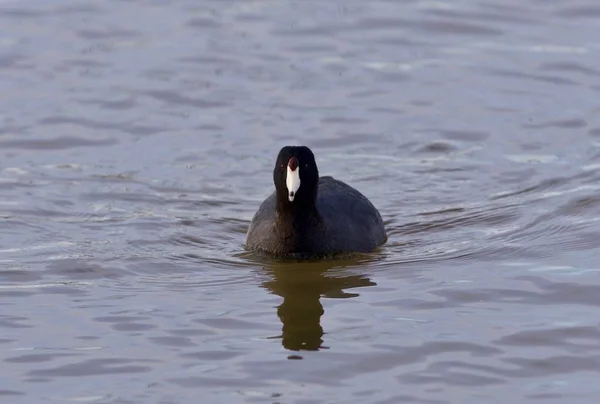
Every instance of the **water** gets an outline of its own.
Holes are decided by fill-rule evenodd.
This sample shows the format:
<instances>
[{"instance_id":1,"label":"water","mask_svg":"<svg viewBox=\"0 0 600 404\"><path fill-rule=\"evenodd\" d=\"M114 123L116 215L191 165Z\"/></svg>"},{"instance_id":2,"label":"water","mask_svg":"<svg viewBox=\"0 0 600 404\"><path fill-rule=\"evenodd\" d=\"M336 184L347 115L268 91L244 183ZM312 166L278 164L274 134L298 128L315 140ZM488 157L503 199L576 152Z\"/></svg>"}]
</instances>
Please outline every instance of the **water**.
<instances>
[{"instance_id":1,"label":"water","mask_svg":"<svg viewBox=\"0 0 600 404\"><path fill-rule=\"evenodd\" d=\"M0 13L0 401L9 403L353 403L597 403L599 395L600 335L597 312L600 305L600 182L600 8L592 1L284 1L38 1L2 1ZM243 252L242 244L249 221L260 203L272 190L271 170L278 149L285 144L306 144L314 150L321 173L338 177L361 190L381 210L391 239L380 252L357 260L298 264L263 260Z\"/></svg>"}]
</instances>

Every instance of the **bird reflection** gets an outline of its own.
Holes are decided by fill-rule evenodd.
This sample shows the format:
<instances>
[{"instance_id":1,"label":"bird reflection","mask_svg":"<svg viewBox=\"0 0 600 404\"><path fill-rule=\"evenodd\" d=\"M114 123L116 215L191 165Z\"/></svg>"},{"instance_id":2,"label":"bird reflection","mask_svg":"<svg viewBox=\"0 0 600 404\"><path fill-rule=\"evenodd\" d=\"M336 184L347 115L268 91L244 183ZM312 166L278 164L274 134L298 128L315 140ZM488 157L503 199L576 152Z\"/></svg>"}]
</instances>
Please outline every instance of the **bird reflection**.
<instances>
[{"instance_id":1,"label":"bird reflection","mask_svg":"<svg viewBox=\"0 0 600 404\"><path fill-rule=\"evenodd\" d=\"M320 321L324 311L320 300L321 296L328 298L349 298L358 296L358 293L349 293L344 290L349 289L377 285L366 276L350 272L349 266L355 266L366 260L356 260L301 262L272 262L266 265L265 270L267 274L271 279L261 284L272 293L283 297L283 303L277 307L277 314L283 324L281 337L283 346L287 349L293 351L314 351L328 348L322 345L324 332Z\"/></svg>"}]
</instances>

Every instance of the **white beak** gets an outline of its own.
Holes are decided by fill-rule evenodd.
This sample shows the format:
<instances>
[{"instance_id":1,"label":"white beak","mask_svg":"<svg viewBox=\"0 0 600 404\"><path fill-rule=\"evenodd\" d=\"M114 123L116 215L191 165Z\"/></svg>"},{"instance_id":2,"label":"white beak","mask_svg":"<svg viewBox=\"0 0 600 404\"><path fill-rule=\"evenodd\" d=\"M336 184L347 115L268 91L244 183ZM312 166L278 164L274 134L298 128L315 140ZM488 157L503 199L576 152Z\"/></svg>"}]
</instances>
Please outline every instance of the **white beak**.
<instances>
[{"instance_id":1,"label":"white beak","mask_svg":"<svg viewBox=\"0 0 600 404\"><path fill-rule=\"evenodd\" d=\"M301 183L299 174L300 168L298 167L293 171L288 165L287 169L286 184L288 192L288 198L291 203L293 201Z\"/></svg>"}]
</instances>

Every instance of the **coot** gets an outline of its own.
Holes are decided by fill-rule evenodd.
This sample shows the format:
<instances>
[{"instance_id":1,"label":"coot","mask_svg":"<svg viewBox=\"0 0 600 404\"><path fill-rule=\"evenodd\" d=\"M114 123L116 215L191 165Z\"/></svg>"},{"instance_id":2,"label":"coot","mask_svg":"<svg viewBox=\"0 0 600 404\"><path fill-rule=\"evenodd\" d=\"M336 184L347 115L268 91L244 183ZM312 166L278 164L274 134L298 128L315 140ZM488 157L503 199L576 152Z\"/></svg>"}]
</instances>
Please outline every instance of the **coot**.
<instances>
[{"instance_id":1,"label":"coot","mask_svg":"<svg viewBox=\"0 0 600 404\"><path fill-rule=\"evenodd\" d=\"M253 251L283 257L311 258L349 253L364 253L371 252L388 240L380 213L366 197L354 188L330 176L320 176L312 150L305 146L285 146L279 152L273 172L275 190L260 206L253 218L247 233L246 248Z\"/></svg>"}]
</instances>

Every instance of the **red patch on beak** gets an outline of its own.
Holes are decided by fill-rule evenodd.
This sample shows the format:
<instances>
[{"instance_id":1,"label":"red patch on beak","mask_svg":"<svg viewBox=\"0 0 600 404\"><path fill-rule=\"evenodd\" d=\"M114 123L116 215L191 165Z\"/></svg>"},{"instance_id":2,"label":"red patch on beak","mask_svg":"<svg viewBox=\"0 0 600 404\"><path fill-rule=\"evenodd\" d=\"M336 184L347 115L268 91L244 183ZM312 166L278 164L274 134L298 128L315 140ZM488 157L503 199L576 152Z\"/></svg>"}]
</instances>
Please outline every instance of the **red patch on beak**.
<instances>
[{"instance_id":1,"label":"red patch on beak","mask_svg":"<svg viewBox=\"0 0 600 404\"><path fill-rule=\"evenodd\" d=\"M299 164L298 160L296 157L292 157L289 159L288 166L292 171L294 171L298 168Z\"/></svg>"}]
</instances>

